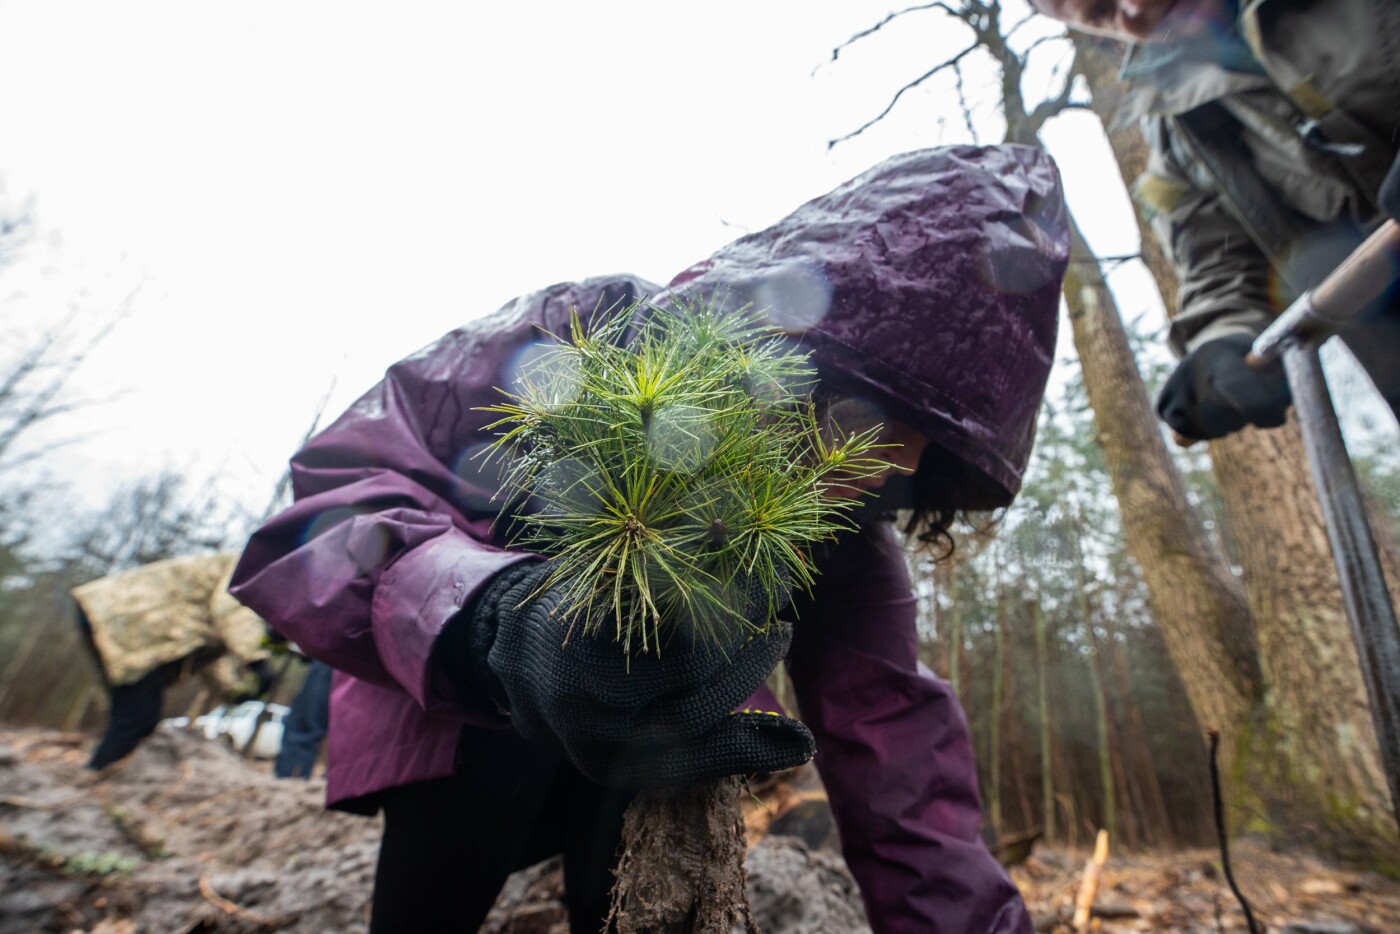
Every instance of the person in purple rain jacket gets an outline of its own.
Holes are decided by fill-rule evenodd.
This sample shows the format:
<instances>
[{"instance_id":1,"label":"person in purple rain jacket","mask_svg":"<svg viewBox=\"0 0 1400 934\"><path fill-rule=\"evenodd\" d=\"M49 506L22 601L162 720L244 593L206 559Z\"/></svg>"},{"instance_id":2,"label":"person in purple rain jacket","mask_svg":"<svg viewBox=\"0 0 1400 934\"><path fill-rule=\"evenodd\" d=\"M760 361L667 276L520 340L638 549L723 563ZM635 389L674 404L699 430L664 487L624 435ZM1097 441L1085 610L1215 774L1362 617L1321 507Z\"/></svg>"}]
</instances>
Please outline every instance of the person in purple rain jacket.
<instances>
[{"instance_id":1,"label":"person in purple rain jacket","mask_svg":"<svg viewBox=\"0 0 1400 934\"><path fill-rule=\"evenodd\" d=\"M666 289L626 275L556 285L512 302L405 359L291 460L295 503L252 536L234 576L234 593L310 655L334 667L327 798L331 807L386 815L372 908L372 931L476 931L509 872L561 852L572 930L600 931L628 788L778 770L815 758L837 820L844 852L876 932L1031 932L1021 895L979 839L980 801L965 715L949 687L917 660L915 602L899 533L914 547L942 545L955 511L1005 507L1019 489L1055 347L1059 290L1068 255L1067 223L1057 170L1041 150L1009 145L944 147L895 156L761 232L743 237L676 277ZM575 636L566 645L548 593L535 594L545 560L509 547L510 515L498 522L497 478L477 455L493 441L488 411L540 343L567 332L571 309L588 319L645 298L660 305L681 294L753 304L813 357L821 398L844 429L879 423L892 447L886 474L863 483L860 526L815 553L816 585L794 597L779 631L718 653L683 649L635 657L626 672L618 647ZM780 711L762 682L785 659L802 721L757 711Z\"/></svg>"}]
</instances>

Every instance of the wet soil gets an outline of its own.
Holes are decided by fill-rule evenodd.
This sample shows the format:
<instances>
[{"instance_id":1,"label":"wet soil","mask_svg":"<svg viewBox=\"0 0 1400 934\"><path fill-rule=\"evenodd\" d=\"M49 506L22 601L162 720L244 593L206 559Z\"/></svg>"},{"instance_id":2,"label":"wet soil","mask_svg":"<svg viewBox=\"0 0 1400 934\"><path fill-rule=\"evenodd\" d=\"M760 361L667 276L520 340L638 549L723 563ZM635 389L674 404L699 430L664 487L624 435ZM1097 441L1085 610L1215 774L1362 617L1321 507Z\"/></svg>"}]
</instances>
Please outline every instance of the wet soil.
<instances>
[{"instance_id":1,"label":"wet soil","mask_svg":"<svg viewBox=\"0 0 1400 934\"><path fill-rule=\"evenodd\" d=\"M0 934L43 932L95 934L193 934L197 932L365 932L380 821L323 810L321 781L277 781L266 763L243 759L223 745L183 731L162 729L127 760L99 776L84 771L89 737L54 732L0 729ZM867 930L857 889L837 852L809 780L760 789L748 799L751 845L746 869L754 919L766 934L858 934ZM1272 933L1333 934L1400 931L1400 883L1242 841L1234 847L1235 872L1259 919ZM1103 931L1246 931L1244 917L1220 871L1218 853L1193 851L1172 854L1113 854L1100 877L1093 926ZM567 934L557 866L547 863L512 877L483 929L490 934ZM1067 931L1086 854L1041 847L1011 870L1041 931ZM765 832L795 823L774 819L799 806L811 812L791 836Z\"/></svg>"}]
</instances>

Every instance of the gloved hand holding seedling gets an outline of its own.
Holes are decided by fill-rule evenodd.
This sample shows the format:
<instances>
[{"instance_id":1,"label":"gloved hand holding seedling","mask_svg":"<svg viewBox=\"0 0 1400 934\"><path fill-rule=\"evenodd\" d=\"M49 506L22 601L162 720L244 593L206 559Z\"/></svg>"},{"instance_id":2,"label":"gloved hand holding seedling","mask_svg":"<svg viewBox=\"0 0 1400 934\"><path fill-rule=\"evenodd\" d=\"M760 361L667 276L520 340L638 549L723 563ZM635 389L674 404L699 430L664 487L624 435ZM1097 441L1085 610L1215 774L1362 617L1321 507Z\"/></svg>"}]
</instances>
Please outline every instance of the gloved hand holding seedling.
<instances>
[{"instance_id":1,"label":"gloved hand holding seedling","mask_svg":"<svg viewBox=\"0 0 1400 934\"><path fill-rule=\"evenodd\" d=\"M678 860L714 877L692 889L737 891L742 909L742 834L736 839L734 788L730 782L673 795L658 790L797 765L812 757L813 740L803 724L774 712L735 711L785 656L792 629L778 618L792 590L813 583L809 547L847 526L854 499L829 495L833 486L878 473L884 465L873 455L875 430L833 440L820 431L809 394L816 376L807 359L752 312L727 312L701 301L667 309L641 304L621 310L599 329L585 334L575 317L572 334L536 355L499 413L494 456L504 460L507 502L530 502L515 518L524 525L517 544L551 558L502 573L473 609L471 644L479 675L522 736L557 748L594 781L642 790L629 819L615 909L636 930L666 930L664 919L626 894L647 887L634 873L675 873L663 863ZM712 905L713 924L687 922L686 930L729 929L735 920L721 898ZM700 819L680 818L678 812L698 808ZM654 851L644 860L633 851L640 844Z\"/></svg>"}]
</instances>

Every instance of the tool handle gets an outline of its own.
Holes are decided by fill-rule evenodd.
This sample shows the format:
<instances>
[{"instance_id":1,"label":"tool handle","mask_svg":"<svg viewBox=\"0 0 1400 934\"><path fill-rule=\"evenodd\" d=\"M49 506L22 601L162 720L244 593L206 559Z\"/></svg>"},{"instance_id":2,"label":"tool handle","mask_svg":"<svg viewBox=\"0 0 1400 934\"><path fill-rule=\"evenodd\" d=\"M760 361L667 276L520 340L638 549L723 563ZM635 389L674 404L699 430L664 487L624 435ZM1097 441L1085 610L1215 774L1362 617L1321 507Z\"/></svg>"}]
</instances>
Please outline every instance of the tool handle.
<instances>
[{"instance_id":1,"label":"tool handle","mask_svg":"<svg viewBox=\"0 0 1400 934\"><path fill-rule=\"evenodd\" d=\"M1395 220L1387 220L1314 289L1304 293L1256 339L1245 361L1251 367L1261 367L1280 356L1286 343L1320 341L1356 316L1373 300L1400 277L1400 227Z\"/></svg>"},{"instance_id":2,"label":"tool handle","mask_svg":"<svg viewBox=\"0 0 1400 934\"><path fill-rule=\"evenodd\" d=\"M1342 323L1357 315L1363 307L1382 293L1400 274L1400 225L1394 220L1387 220L1311 292L1312 311L1318 317L1333 323Z\"/></svg>"}]
</instances>

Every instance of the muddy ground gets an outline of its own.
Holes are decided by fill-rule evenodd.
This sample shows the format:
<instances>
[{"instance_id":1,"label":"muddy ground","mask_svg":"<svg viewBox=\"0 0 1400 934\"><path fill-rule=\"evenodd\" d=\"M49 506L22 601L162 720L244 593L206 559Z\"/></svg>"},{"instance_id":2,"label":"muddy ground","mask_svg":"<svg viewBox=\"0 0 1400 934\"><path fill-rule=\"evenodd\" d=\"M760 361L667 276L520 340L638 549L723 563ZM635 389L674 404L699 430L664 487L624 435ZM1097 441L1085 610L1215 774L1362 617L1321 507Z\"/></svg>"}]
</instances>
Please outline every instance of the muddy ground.
<instances>
[{"instance_id":1,"label":"muddy ground","mask_svg":"<svg viewBox=\"0 0 1400 934\"><path fill-rule=\"evenodd\" d=\"M327 812L321 806L322 782L277 781L265 763L244 760L222 745L181 731L161 730L128 760L99 777L82 770L89 738L51 732L0 729L0 934L43 932L99 934L192 934L196 932L364 932L379 829L378 820ZM1323 934L1400 932L1400 884L1370 874L1342 871L1298 853L1282 854L1245 843L1235 846L1236 873L1258 919L1272 931ZM1098 888L1096 929L1104 931L1245 931L1244 915L1219 873L1218 854L1203 852L1111 856ZM802 822L811 846L792 836L769 833L750 849L748 868L753 912L766 934L858 934L867 931L855 886L818 821ZM1087 854L1041 848L1012 870L1042 931L1066 931ZM546 864L513 877L484 930L493 934L566 934L555 869ZM778 786L762 793L767 811L755 810L755 837L773 814L811 797Z\"/></svg>"}]
</instances>

